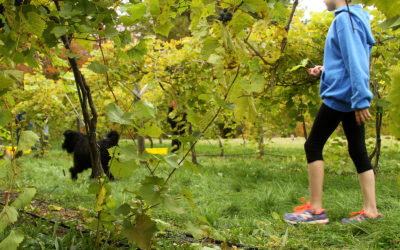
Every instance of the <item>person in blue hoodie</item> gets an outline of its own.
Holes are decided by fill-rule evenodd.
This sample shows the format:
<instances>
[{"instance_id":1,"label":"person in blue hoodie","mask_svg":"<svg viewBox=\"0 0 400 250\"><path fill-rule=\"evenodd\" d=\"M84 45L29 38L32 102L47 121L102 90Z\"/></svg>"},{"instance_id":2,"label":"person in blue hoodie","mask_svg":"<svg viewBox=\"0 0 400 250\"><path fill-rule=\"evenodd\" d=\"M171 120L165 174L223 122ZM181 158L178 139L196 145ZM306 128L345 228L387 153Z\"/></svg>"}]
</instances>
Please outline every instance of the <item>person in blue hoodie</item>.
<instances>
[{"instance_id":1,"label":"person in blue hoodie","mask_svg":"<svg viewBox=\"0 0 400 250\"><path fill-rule=\"evenodd\" d=\"M350 156L356 167L364 200L364 205L362 211L350 213L354 217L342 219L342 223L353 223L383 217L377 212L375 193L375 177L371 163L369 159L365 143L365 129L364 124L371 116L369 109L373 95L369 88L369 66L371 50L375 42L371 31L369 13L360 6L351 4L349 0L324 0L329 12L334 10L335 18L331 25L326 38L324 58L324 66L318 66L309 70L309 74L321 78L320 85L320 97L324 100L317 114L309 137L304 145L309 169L310 202L302 197L303 205L296 207L293 213L288 213L284 215L285 220L292 224L302 223L313 224L325 224L329 222L326 211L322 206L322 199L324 174L323 149L327 140L341 122L348 142L348 148Z\"/></svg>"}]
</instances>

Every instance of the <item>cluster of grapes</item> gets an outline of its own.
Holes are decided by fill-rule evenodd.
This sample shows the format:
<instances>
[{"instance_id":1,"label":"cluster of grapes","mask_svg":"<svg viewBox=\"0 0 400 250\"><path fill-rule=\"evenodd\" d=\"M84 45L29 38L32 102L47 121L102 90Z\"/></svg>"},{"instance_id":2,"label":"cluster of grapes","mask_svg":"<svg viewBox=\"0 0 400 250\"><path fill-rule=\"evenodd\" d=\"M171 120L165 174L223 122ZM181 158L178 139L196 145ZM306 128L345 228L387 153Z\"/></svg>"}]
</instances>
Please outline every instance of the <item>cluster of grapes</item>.
<instances>
[{"instance_id":1,"label":"cluster of grapes","mask_svg":"<svg viewBox=\"0 0 400 250\"><path fill-rule=\"evenodd\" d=\"M24 1L25 0L15 0L14 5L14 6L18 7L22 5L23 5Z\"/></svg>"},{"instance_id":2,"label":"cluster of grapes","mask_svg":"<svg viewBox=\"0 0 400 250\"><path fill-rule=\"evenodd\" d=\"M0 14L4 16L4 14L3 14L5 10L4 6L1 4L0 5ZM0 21L0 28L3 28L5 24L4 23L1 18Z\"/></svg>"},{"instance_id":3,"label":"cluster of grapes","mask_svg":"<svg viewBox=\"0 0 400 250\"><path fill-rule=\"evenodd\" d=\"M232 13L227 10L229 9L225 8L224 7L223 12L220 12L218 20L224 22L224 23L228 22L232 20Z\"/></svg>"}]
</instances>

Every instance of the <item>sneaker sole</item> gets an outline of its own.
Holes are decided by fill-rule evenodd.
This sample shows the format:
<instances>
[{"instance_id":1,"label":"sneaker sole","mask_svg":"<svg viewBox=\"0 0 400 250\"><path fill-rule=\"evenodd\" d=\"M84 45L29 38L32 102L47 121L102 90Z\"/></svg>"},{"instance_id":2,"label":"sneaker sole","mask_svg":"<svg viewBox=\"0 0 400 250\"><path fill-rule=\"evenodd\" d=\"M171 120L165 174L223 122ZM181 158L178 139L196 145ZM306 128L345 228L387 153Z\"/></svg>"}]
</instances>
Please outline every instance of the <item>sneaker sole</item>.
<instances>
[{"instance_id":1,"label":"sneaker sole","mask_svg":"<svg viewBox=\"0 0 400 250\"><path fill-rule=\"evenodd\" d=\"M383 218L364 218L366 219L355 221L343 221L343 220L341 221L343 225L344 224L358 224L362 223L369 222L381 219Z\"/></svg>"},{"instance_id":2,"label":"sneaker sole","mask_svg":"<svg viewBox=\"0 0 400 250\"><path fill-rule=\"evenodd\" d=\"M323 225L329 223L329 219L319 220L312 221L302 222L296 222L288 220L285 219L286 222L292 224L292 225L301 224L306 224L319 225Z\"/></svg>"}]
</instances>

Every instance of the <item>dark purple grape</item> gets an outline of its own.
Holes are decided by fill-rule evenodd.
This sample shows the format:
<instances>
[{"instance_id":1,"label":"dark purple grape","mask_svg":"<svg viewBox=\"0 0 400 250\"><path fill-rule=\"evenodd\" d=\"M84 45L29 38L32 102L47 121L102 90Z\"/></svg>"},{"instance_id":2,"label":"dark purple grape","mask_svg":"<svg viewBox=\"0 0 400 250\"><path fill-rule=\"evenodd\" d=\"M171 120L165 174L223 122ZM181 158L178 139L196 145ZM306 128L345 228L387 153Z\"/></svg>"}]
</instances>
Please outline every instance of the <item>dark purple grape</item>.
<instances>
[{"instance_id":1,"label":"dark purple grape","mask_svg":"<svg viewBox=\"0 0 400 250\"><path fill-rule=\"evenodd\" d=\"M219 16L218 19L219 21L223 21L224 20L224 16Z\"/></svg>"},{"instance_id":2,"label":"dark purple grape","mask_svg":"<svg viewBox=\"0 0 400 250\"><path fill-rule=\"evenodd\" d=\"M228 8L224 8L223 10L225 13L228 12Z\"/></svg>"},{"instance_id":3,"label":"dark purple grape","mask_svg":"<svg viewBox=\"0 0 400 250\"><path fill-rule=\"evenodd\" d=\"M232 20L232 14L233 13L229 12L225 15L224 22L227 22Z\"/></svg>"},{"instance_id":4,"label":"dark purple grape","mask_svg":"<svg viewBox=\"0 0 400 250\"><path fill-rule=\"evenodd\" d=\"M0 5L0 14L2 14L2 16L5 10L4 6L1 4ZM0 28L3 28L5 25L2 20L1 18L0 20Z\"/></svg>"},{"instance_id":5,"label":"dark purple grape","mask_svg":"<svg viewBox=\"0 0 400 250\"><path fill-rule=\"evenodd\" d=\"M15 0L14 5L17 7L21 6L23 4L23 0Z\"/></svg>"}]
</instances>

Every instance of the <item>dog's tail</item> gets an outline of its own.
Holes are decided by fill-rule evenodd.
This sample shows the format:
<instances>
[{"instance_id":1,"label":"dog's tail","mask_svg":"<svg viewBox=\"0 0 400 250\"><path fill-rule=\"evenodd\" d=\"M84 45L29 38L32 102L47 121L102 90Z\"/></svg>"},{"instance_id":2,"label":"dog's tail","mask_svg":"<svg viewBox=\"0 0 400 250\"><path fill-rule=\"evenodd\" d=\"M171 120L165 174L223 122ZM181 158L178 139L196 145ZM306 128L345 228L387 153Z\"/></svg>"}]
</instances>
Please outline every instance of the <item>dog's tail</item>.
<instances>
[{"instance_id":1,"label":"dog's tail","mask_svg":"<svg viewBox=\"0 0 400 250\"><path fill-rule=\"evenodd\" d=\"M107 140L108 138L110 142L110 147L112 147L118 145L119 138L120 136L118 132L113 130L112 130L108 132L106 138L107 136Z\"/></svg>"}]
</instances>

